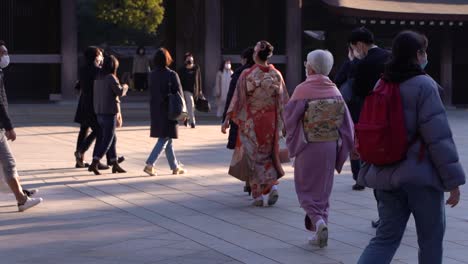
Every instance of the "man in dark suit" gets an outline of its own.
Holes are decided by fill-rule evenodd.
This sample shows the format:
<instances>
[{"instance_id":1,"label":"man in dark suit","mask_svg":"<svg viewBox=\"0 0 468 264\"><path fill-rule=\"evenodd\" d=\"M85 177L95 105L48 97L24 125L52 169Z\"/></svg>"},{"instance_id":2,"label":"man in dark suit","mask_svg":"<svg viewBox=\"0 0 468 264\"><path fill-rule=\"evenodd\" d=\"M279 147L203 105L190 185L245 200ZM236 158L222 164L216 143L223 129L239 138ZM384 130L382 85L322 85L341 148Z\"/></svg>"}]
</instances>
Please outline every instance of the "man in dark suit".
<instances>
[{"instance_id":1,"label":"man in dark suit","mask_svg":"<svg viewBox=\"0 0 468 264\"><path fill-rule=\"evenodd\" d=\"M349 106L354 123L357 123L360 115L365 97L373 90L376 83L384 72L385 64L388 60L390 56L390 52L379 47L374 44L374 37L372 33L364 27L359 27L352 31L348 41L351 49L350 56L359 60L355 63L353 63L350 75L353 80L352 89L353 95ZM360 160L352 160L351 163L354 181L356 180L360 167ZM353 187L353 190L362 190L365 188L356 183Z\"/></svg>"},{"instance_id":2,"label":"man in dark suit","mask_svg":"<svg viewBox=\"0 0 468 264\"><path fill-rule=\"evenodd\" d=\"M352 92L353 92L350 109L353 120L356 124L359 121L359 117L365 97L373 90L376 83L384 72L385 66L390 57L390 52L375 45L373 33L364 27L360 27L352 30L348 43L352 50L352 55L359 60L353 65L350 76L354 79L352 87ZM361 161L357 159L352 159L351 162L352 171L354 180L356 180L361 166ZM353 187L353 190L362 190L365 188L356 183ZM377 227L381 220L372 221L372 226ZM378 200L376 196L376 200L378 204Z\"/></svg>"}]
</instances>

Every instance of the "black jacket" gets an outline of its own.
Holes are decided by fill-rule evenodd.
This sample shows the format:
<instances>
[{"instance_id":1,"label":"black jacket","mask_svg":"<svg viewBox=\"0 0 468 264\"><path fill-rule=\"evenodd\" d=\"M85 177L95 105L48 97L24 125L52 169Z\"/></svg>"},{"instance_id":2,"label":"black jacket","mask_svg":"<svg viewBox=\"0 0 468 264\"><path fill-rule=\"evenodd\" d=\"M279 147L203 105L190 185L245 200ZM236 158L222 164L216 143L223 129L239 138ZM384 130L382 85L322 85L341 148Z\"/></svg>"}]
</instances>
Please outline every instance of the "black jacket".
<instances>
[{"instance_id":1,"label":"black jacket","mask_svg":"<svg viewBox=\"0 0 468 264\"><path fill-rule=\"evenodd\" d=\"M222 121L224 123L226 116L227 111L229 107L233 96L236 89L238 80L244 70L249 68L253 66L252 64L247 64L235 70L233 74L231 76L231 81L230 83L225 106L223 114ZM235 123L231 121L230 123L230 127L227 148L230 149L234 149L236 144L237 138L238 127Z\"/></svg>"},{"instance_id":2,"label":"black jacket","mask_svg":"<svg viewBox=\"0 0 468 264\"><path fill-rule=\"evenodd\" d=\"M354 78L353 89L353 94L361 98L365 98L374 88L375 85L381 76L384 72L386 64L390 57L390 52L386 50L377 47L369 50L367 56L355 64L351 72L351 77Z\"/></svg>"},{"instance_id":3,"label":"black jacket","mask_svg":"<svg viewBox=\"0 0 468 264\"><path fill-rule=\"evenodd\" d=\"M182 87L183 91L187 91L192 93L195 98L197 98L202 94L202 90L201 85L202 87L201 71L198 65L193 65L195 66L191 69L187 69L185 66L179 69L178 73Z\"/></svg>"},{"instance_id":4,"label":"black jacket","mask_svg":"<svg viewBox=\"0 0 468 264\"><path fill-rule=\"evenodd\" d=\"M150 108L151 128L150 136L158 138L178 138L178 121L168 120L168 108L167 95L170 93L178 93L183 96L182 88L179 77L176 72L173 71L168 68L164 68L156 67L149 75Z\"/></svg>"},{"instance_id":5,"label":"black jacket","mask_svg":"<svg viewBox=\"0 0 468 264\"><path fill-rule=\"evenodd\" d=\"M5 89L4 80L4 74L2 70L0 68L0 129L11 130L13 127L10 120L8 113L8 102Z\"/></svg>"},{"instance_id":6,"label":"black jacket","mask_svg":"<svg viewBox=\"0 0 468 264\"><path fill-rule=\"evenodd\" d=\"M94 93L94 82L99 72L99 68L95 67L94 64L84 66L80 69L79 82L80 96L74 121L77 123L84 125L92 126L97 123L97 119L95 114L93 102L94 100L93 91Z\"/></svg>"}]
</instances>

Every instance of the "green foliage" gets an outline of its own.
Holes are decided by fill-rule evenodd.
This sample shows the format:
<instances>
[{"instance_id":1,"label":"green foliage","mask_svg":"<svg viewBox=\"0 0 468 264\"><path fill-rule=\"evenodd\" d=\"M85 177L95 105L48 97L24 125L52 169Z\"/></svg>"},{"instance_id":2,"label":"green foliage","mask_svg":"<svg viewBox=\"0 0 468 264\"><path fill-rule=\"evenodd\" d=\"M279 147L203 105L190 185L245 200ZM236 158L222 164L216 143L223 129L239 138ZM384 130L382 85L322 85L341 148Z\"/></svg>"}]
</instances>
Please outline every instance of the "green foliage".
<instances>
[{"instance_id":1,"label":"green foliage","mask_svg":"<svg viewBox=\"0 0 468 264\"><path fill-rule=\"evenodd\" d=\"M150 33L154 33L156 32L164 17L164 13L163 0L100 0L96 2L97 12L97 17L105 21L126 27L135 29Z\"/></svg>"}]
</instances>

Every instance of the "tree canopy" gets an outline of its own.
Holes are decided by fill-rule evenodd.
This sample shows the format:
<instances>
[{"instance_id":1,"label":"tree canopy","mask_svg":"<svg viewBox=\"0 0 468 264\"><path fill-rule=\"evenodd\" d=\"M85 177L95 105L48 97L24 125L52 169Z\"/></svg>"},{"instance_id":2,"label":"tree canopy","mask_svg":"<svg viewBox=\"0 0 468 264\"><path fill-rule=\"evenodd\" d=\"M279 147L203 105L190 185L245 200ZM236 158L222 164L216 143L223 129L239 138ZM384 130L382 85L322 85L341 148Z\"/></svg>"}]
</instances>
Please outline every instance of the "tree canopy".
<instances>
[{"instance_id":1,"label":"tree canopy","mask_svg":"<svg viewBox=\"0 0 468 264\"><path fill-rule=\"evenodd\" d=\"M163 0L100 0L96 2L97 6L97 17L102 20L122 26L144 31L148 33L155 33L162 22L164 17L164 11Z\"/></svg>"}]
</instances>

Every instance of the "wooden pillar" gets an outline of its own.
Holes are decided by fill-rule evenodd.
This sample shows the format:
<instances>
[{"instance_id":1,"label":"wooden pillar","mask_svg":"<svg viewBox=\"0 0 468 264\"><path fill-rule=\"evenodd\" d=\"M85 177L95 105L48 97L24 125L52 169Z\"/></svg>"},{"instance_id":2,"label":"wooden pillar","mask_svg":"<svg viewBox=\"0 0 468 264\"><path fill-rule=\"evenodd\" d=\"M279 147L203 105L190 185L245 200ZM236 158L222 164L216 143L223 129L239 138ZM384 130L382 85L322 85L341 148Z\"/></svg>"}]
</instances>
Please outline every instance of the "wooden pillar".
<instances>
[{"instance_id":1,"label":"wooden pillar","mask_svg":"<svg viewBox=\"0 0 468 264\"><path fill-rule=\"evenodd\" d=\"M452 34L449 32L444 32L442 37L441 54L441 85L444 90L444 96L443 101L446 106L451 106L453 102L452 98L453 92L453 84L452 80L453 76L453 45Z\"/></svg>"},{"instance_id":2,"label":"wooden pillar","mask_svg":"<svg viewBox=\"0 0 468 264\"><path fill-rule=\"evenodd\" d=\"M61 6L61 93L62 99L71 99L75 98L74 91L74 83L76 82L78 74L77 73L77 30L76 7L76 0L61 0L60 4Z\"/></svg>"},{"instance_id":3,"label":"wooden pillar","mask_svg":"<svg viewBox=\"0 0 468 264\"><path fill-rule=\"evenodd\" d=\"M221 58L221 0L206 0L205 5L205 43L204 47L205 55L204 63L205 61L204 76L204 90L205 94L209 96L213 96L214 94L213 88L215 83L216 74Z\"/></svg>"},{"instance_id":4,"label":"wooden pillar","mask_svg":"<svg viewBox=\"0 0 468 264\"><path fill-rule=\"evenodd\" d=\"M302 0L286 0L286 15L287 19L286 32L286 51L287 59L286 80L286 86L291 93L297 85L301 82L302 78L302 73L304 72L302 64L302 28Z\"/></svg>"}]
</instances>

